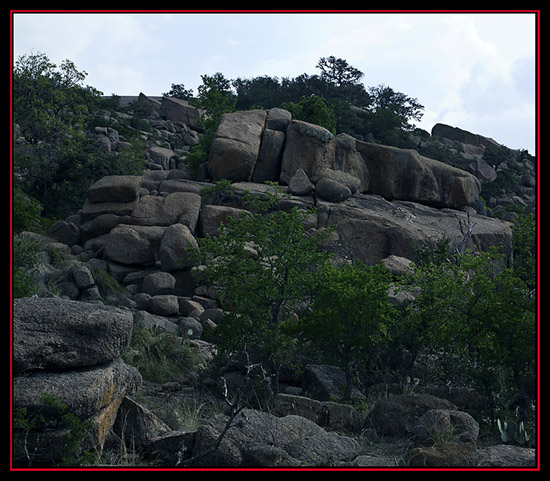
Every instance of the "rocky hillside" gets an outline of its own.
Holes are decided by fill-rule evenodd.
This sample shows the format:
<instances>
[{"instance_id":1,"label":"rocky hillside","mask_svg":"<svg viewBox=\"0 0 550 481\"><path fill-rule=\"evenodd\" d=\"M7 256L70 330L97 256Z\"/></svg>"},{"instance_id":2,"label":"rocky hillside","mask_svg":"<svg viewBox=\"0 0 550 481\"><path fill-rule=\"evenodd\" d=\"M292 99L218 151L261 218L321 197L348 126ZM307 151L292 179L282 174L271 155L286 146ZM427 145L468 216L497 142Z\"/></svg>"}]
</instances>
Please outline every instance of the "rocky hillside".
<instances>
[{"instance_id":1,"label":"rocky hillside","mask_svg":"<svg viewBox=\"0 0 550 481\"><path fill-rule=\"evenodd\" d=\"M534 168L531 161L480 136L443 125L435 126L430 139L418 139L418 150L372 144L346 135L335 136L322 127L293 119L287 111L279 109L236 112L222 116L207 163L201 166L199 180L190 178L183 159L202 133L198 111L183 101L166 97L160 100L140 95L121 112L103 112L110 127L97 127L92 135L102 138L105 150L124 149L124 139L116 124L129 115L140 115L143 137L148 143L148 170L141 176L108 176L91 185L83 209L51 227L49 237L21 234L41 246L41 264L34 277L40 286L37 296L14 301L14 409L38 414L47 411L42 395L51 392L80 418L91 421L86 444L98 448L122 446L129 438L151 464L185 466L189 459L197 466L286 466L311 465L356 466L436 465L443 466L533 464L534 450L503 445L486 448L477 445L478 424L466 411L463 393L428 388L385 398L363 420L352 406L332 402L343 374L331 366L306 364L302 376L289 376L270 414L253 409L214 415L193 430L174 429L152 412L158 404L207 392L221 396L222 390L213 379L199 381L189 370L161 386L152 387L131 364L134 355L128 351L132 330L143 326L178 337L200 358L198 365L208 365L216 348L201 338L223 321L224 314L216 299L216 287L201 284L187 251L203 236L216 236L224 219L242 213L239 196L245 192L261 197L272 188L266 181L282 184L281 210L316 207L316 214L308 219L309 230L336 228L323 247L343 262L359 259L370 265L383 261L396 274L414 260L416 246L435 247L437 240L447 236L453 248L485 249L500 245L511 256L512 223L487 214L496 212L517 214L534 206ZM49 412L42 427L23 431L16 440L16 457L21 466L31 461L38 465L59 462L64 432ZM521 179L514 191L502 188L486 189L503 175ZM244 385L249 373L241 367L224 371L235 387ZM506 152L507 157L491 165L485 159L488 148ZM230 420L234 424L215 451L211 449ZM453 165L426 156L435 151L455 160ZM433 447L434 428L449 442ZM150 402L150 411L132 399L139 394ZM370 449L365 449L365 436L369 436ZM484 191L495 193L484 199Z\"/></svg>"}]
</instances>

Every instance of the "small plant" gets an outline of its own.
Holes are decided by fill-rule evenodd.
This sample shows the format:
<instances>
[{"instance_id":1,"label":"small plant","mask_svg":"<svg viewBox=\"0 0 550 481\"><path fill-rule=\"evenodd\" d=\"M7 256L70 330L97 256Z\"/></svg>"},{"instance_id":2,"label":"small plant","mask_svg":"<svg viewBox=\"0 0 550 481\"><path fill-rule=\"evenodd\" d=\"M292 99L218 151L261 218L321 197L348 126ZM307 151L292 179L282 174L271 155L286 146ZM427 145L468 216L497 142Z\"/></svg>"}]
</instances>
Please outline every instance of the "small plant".
<instances>
[{"instance_id":1,"label":"small plant","mask_svg":"<svg viewBox=\"0 0 550 481\"><path fill-rule=\"evenodd\" d=\"M499 419L497 419L497 425L501 435L501 440L505 443L509 443L518 444L522 446L527 445L530 439L530 438L525 429L523 421L518 422L512 421L502 421Z\"/></svg>"},{"instance_id":2,"label":"small plant","mask_svg":"<svg viewBox=\"0 0 550 481\"><path fill-rule=\"evenodd\" d=\"M39 433L45 433L49 424L53 421L58 429L65 429L67 433L63 440L63 451L58 465L65 467L86 465L95 461L96 457L93 452L82 450L82 444L92 427L92 420L83 421L74 414L68 411L68 407L52 394L44 393L40 400L44 403L44 409L32 414L24 407L17 409L13 420L15 429L22 433L21 446L28 463L29 468L48 448L41 434L31 435L32 432ZM47 421L45 413L53 410L53 419Z\"/></svg>"}]
</instances>

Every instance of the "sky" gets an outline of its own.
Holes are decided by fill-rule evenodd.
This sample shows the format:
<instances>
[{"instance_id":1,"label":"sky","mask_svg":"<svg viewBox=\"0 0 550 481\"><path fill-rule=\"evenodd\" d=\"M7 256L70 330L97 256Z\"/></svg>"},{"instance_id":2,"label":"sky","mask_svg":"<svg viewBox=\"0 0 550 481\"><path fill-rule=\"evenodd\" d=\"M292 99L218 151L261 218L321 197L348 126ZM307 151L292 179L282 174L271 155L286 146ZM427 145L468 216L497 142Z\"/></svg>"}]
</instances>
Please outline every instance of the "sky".
<instances>
[{"instance_id":1,"label":"sky","mask_svg":"<svg viewBox=\"0 0 550 481\"><path fill-rule=\"evenodd\" d=\"M226 79L249 78L266 75L280 78L319 74L320 70L315 67L321 57L336 56L365 74L361 81L367 88L383 84L416 99L424 108L423 119L415 125L429 132L436 123L443 123L485 136L514 149L525 149L536 155L536 126L537 16L534 12L408 13L390 12L285 13L107 12L67 13L17 11L12 13L12 43L14 60L23 55L42 53L58 66L65 59L71 60L79 71L87 72L85 83L108 95L140 95L158 96L169 91L172 84L182 84L196 94L203 74L212 75L220 71Z\"/></svg>"}]
</instances>

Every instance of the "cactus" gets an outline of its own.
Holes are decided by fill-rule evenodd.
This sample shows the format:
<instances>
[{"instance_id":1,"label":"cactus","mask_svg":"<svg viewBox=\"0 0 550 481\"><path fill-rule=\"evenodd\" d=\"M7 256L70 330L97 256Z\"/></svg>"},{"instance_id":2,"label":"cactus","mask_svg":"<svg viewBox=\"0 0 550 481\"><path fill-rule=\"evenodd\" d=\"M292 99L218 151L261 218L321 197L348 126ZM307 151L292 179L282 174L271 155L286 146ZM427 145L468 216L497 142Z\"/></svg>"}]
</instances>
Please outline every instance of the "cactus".
<instances>
[{"instance_id":1,"label":"cactus","mask_svg":"<svg viewBox=\"0 0 550 481\"><path fill-rule=\"evenodd\" d=\"M528 443L529 437L525 429L523 421L517 423L513 421L508 422L497 419L497 425L499 430L501 434L501 440L505 443L512 442L520 445L524 445Z\"/></svg>"}]
</instances>

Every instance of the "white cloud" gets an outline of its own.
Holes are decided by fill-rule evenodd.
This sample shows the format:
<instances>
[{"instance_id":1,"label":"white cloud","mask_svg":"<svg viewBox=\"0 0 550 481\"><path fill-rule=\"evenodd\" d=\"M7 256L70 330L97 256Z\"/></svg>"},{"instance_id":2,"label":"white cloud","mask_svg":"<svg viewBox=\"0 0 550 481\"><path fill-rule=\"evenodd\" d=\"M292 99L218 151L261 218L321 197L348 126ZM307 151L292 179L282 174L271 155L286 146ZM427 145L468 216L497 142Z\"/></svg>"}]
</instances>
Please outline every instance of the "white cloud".
<instances>
[{"instance_id":1,"label":"white cloud","mask_svg":"<svg viewBox=\"0 0 550 481\"><path fill-rule=\"evenodd\" d=\"M491 137L514 148L534 148L534 84L535 18L533 14L171 14L42 14L14 14L14 57L34 51L44 52L55 64L67 58L75 62L77 68L88 72L87 83L107 93L156 95L169 90L171 83L181 83L195 91L201 82L200 75L221 72L228 78L261 76L294 77L304 73L319 73L315 66L320 57L332 55L342 58L365 74L363 81L367 87L383 83L418 100L425 108L424 119L420 126L429 131L436 122L444 122ZM508 135L513 136L526 145L511 144ZM518 137L525 130L530 130L526 137Z\"/></svg>"}]
</instances>

